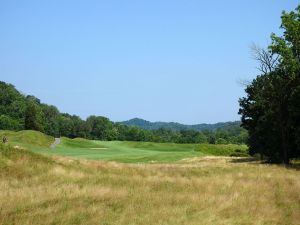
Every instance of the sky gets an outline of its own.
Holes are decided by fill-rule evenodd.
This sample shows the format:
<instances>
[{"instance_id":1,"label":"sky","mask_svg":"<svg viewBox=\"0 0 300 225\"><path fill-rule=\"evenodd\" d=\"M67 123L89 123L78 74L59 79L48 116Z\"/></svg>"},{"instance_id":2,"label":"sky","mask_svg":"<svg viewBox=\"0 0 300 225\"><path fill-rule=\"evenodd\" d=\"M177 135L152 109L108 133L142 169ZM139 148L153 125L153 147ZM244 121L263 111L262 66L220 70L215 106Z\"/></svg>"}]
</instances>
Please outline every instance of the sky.
<instances>
[{"instance_id":1,"label":"sky","mask_svg":"<svg viewBox=\"0 0 300 225\"><path fill-rule=\"evenodd\" d=\"M270 43L270 34L274 32L280 35L280 17L283 10L290 11L297 7L298 1L275 0L254 0L250 1L232 0L221 1L213 0L151 0L147 1L135 0L118 1L114 0L84 0L22 1L0 0L0 80L10 83L23 93L34 95L45 103L57 106L60 111L78 115L84 119L90 115L99 115L108 117L113 121L122 121L137 117L152 121L170 121L189 124L221 122L239 120L238 109L238 99L244 95L244 87L240 81L250 81L258 75L256 62L252 59L250 48L252 42L264 48Z\"/></svg>"}]
</instances>

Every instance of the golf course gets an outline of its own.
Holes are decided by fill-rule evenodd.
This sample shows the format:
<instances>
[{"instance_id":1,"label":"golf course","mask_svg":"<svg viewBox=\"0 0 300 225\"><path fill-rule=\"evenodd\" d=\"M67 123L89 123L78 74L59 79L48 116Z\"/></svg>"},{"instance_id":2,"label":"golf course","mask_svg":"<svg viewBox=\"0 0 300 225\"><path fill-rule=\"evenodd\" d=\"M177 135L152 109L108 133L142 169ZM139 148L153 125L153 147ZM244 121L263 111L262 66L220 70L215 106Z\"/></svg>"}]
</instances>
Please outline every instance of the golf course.
<instances>
[{"instance_id":1,"label":"golf course","mask_svg":"<svg viewBox=\"0 0 300 225\"><path fill-rule=\"evenodd\" d=\"M54 148L50 148L55 138L36 131L1 131L0 135L5 135L9 142L0 145L0 224L20 224L24 225L37 224L53 225L74 224L101 224L172 225L221 224L225 225L240 224L298 224L300 217L300 199L299 195L300 185L299 164L295 163L289 168L282 166L265 164L253 158L245 157L230 157L233 153L246 154L247 148L243 145L182 144L110 141L96 141L81 139L60 138L60 143Z\"/></svg>"},{"instance_id":2,"label":"golf course","mask_svg":"<svg viewBox=\"0 0 300 225\"><path fill-rule=\"evenodd\" d=\"M29 130L16 132L12 131L0 131L0 136L6 136L12 146L16 146L20 148L28 148L35 152L47 155L51 155L71 157L82 159L87 159L113 161L127 163L150 163L171 162L181 160L187 158L206 156L227 156L236 155L247 156L247 149L246 145L240 145L232 144L224 145L202 144L186 144L164 143L137 142L121 141L98 141L79 138L72 139L63 137L59 139L59 144L52 148L51 145L55 142L55 138L36 131L30 131Z\"/></svg>"},{"instance_id":3,"label":"golf course","mask_svg":"<svg viewBox=\"0 0 300 225\"><path fill-rule=\"evenodd\" d=\"M0 225L300 225L300 1L196 1L153 0L149 1L70 1L17 1L0 1Z\"/></svg>"}]
</instances>

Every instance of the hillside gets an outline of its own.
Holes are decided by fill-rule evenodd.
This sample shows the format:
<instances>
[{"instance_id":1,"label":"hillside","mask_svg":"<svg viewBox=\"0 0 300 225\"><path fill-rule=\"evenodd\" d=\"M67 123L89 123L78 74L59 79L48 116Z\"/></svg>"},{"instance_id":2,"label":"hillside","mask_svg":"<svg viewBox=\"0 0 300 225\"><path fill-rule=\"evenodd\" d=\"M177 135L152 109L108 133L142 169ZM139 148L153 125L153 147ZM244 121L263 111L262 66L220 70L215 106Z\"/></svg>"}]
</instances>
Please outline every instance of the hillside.
<instances>
[{"instance_id":1,"label":"hillside","mask_svg":"<svg viewBox=\"0 0 300 225\"><path fill-rule=\"evenodd\" d=\"M193 125L187 125L174 122L152 122L138 118L135 118L130 120L121 122L120 123L125 125L138 127L139 128L149 130L156 130L161 128L168 129L175 131L186 130L193 130L200 131L207 130L211 131L222 130L239 129L243 130L244 129L240 127L241 122L240 121L228 122L223 122L212 124L207 124L205 123Z\"/></svg>"}]
</instances>

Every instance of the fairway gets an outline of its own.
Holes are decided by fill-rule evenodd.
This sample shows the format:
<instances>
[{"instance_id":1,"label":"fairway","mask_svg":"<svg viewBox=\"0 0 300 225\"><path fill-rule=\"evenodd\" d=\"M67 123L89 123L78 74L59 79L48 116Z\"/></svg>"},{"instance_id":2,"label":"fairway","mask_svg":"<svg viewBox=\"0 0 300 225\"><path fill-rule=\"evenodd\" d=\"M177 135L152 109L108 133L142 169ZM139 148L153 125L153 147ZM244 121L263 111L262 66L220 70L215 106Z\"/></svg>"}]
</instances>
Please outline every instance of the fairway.
<instances>
[{"instance_id":1,"label":"fairway","mask_svg":"<svg viewBox=\"0 0 300 225\"><path fill-rule=\"evenodd\" d=\"M100 160L121 162L128 163L150 163L171 162L189 158L205 156L229 156L238 151L246 155L247 147L244 145L232 145L234 144L224 145L198 144L185 144L163 143L137 142L115 141L96 141L79 138L73 139L65 138L61 138L60 143L54 148L49 148L54 141L54 138L35 131L26 131L16 132L0 131L0 135L5 135L9 138L9 143L14 146L20 146L38 153L86 159Z\"/></svg>"},{"instance_id":2,"label":"fairway","mask_svg":"<svg viewBox=\"0 0 300 225\"><path fill-rule=\"evenodd\" d=\"M0 22L1 26L0 47L0 225L300 225L300 2L294 1L205 1L68 1L0 1Z\"/></svg>"},{"instance_id":3,"label":"fairway","mask_svg":"<svg viewBox=\"0 0 300 225\"><path fill-rule=\"evenodd\" d=\"M47 157L29 151L17 149L8 149L0 144L0 224L16 224L29 225L33 224L56 225L72 225L77 224L92 225L96 224L107 225L127 225L131 224L140 225L198 225L202 224L219 225L247 224L260 225L284 225L299 224L300 180L299 172L294 168L287 169L282 166L261 164L257 162L243 162L240 158L218 157L199 157L183 160L179 162L155 164L130 164L69 158L59 156ZM134 143L126 143L126 147Z\"/></svg>"}]
</instances>

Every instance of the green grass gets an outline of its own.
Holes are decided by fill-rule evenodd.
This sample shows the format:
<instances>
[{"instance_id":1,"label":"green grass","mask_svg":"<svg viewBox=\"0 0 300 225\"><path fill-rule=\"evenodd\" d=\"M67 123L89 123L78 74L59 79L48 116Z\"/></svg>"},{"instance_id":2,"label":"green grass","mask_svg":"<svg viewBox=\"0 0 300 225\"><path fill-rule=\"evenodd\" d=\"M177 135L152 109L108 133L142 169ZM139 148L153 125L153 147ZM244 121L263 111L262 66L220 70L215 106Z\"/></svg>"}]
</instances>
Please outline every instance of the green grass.
<instances>
[{"instance_id":1,"label":"green grass","mask_svg":"<svg viewBox=\"0 0 300 225\"><path fill-rule=\"evenodd\" d=\"M87 159L113 161L127 163L156 163L177 161L182 159L203 156L230 156L239 150L246 154L247 147L243 145L221 145L199 144L185 144L163 143L136 142L118 141L96 141L79 138L73 139L65 138L61 138L61 143L54 149L48 148L55 139L39 132L31 131L12 132L10 131L0 131L0 135L5 135L9 138L9 143L13 145L17 145L34 151L39 153Z\"/></svg>"},{"instance_id":2,"label":"green grass","mask_svg":"<svg viewBox=\"0 0 300 225\"><path fill-rule=\"evenodd\" d=\"M33 149L43 149L47 148L54 142L54 138L37 131L27 130L25 130L17 132L4 130L0 130L0 132L1 142L3 136L7 136L9 144L13 145L14 146L19 146L24 148Z\"/></svg>"},{"instance_id":3,"label":"green grass","mask_svg":"<svg viewBox=\"0 0 300 225\"><path fill-rule=\"evenodd\" d=\"M0 145L0 224L15 225L19 224L26 225L36 224L51 225L92 225L96 224L111 225L197 225L201 224L210 225L230 225L234 224L265 225L282 224L290 225L299 224L300 218L299 210L300 196L300 175L298 170L276 165L261 164L257 162L240 162L238 158L220 157L199 157L192 160L184 160L179 163L147 164L130 164L90 160L84 160L61 157L50 157L27 150L13 148L8 145ZM127 149L145 149L140 151L154 149L153 152L166 154L176 152L181 153L187 148L192 150L193 145L158 144L125 142L126 143L109 143L113 146L124 145ZM78 139L74 140L64 139L61 147L78 148L101 146L102 142L88 142Z\"/></svg>"},{"instance_id":4,"label":"green grass","mask_svg":"<svg viewBox=\"0 0 300 225\"><path fill-rule=\"evenodd\" d=\"M81 139L75 139L61 138L61 144L56 148L51 150L47 149L38 149L38 152L49 154L80 158L87 159L112 161L128 163L142 163L171 162L187 158L212 155L225 156L229 156L238 149L242 149L246 152L247 147L236 145L225 145L191 144L156 143L140 142L103 141L92 141Z\"/></svg>"}]
</instances>

